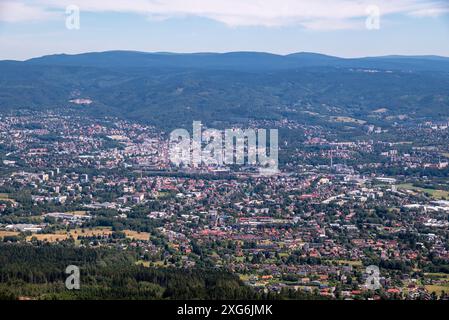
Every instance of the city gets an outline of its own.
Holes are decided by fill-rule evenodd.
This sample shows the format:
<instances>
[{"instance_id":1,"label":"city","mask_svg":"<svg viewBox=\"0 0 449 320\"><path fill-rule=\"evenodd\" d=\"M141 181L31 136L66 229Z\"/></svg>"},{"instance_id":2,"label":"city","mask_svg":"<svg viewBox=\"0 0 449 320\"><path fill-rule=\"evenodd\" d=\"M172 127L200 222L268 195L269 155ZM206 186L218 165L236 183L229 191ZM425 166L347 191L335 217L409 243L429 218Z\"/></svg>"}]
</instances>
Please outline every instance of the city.
<instances>
[{"instance_id":1,"label":"city","mask_svg":"<svg viewBox=\"0 0 449 320\"><path fill-rule=\"evenodd\" d=\"M36 245L63 243L74 247L119 249L131 252L136 258L135 264L146 267L181 268L218 268L236 274L244 284L266 294L293 291L333 299L389 298L412 299L428 299L447 298L449 246L449 187L447 183L449 123L407 123L384 129L357 123L365 133L350 140L342 140L337 132L318 125L309 126L285 120L268 125L302 132L304 140L291 145L280 136L281 153L285 159L278 174L266 177L250 166L234 168L224 166L178 167L169 162L167 137L154 127L114 118L94 119L68 111L64 114L28 111L16 116L2 116L0 132L2 167L0 181L0 235L4 243L28 243ZM366 266L379 265L381 290L373 291L368 288Z\"/></svg>"},{"instance_id":2,"label":"city","mask_svg":"<svg viewBox=\"0 0 449 320\"><path fill-rule=\"evenodd\" d=\"M415 312L447 308L449 288L449 0L205 0L0 0L0 317L10 309L16 318L29 311L31 315L85 318L93 313L104 319L141 311L145 318L206 319L248 318L285 319L322 315L358 317L372 316L402 318Z\"/></svg>"}]
</instances>

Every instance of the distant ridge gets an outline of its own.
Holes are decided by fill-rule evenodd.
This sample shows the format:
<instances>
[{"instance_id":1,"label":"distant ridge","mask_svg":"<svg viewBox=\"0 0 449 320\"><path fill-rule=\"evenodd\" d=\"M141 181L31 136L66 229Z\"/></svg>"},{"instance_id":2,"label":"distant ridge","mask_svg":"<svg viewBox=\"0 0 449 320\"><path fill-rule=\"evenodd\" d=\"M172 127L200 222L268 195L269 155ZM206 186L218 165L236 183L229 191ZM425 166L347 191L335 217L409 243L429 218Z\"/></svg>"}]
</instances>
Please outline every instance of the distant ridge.
<instances>
[{"instance_id":1,"label":"distant ridge","mask_svg":"<svg viewBox=\"0 0 449 320\"><path fill-rule=\"evenodd\" d=\"M0 61L0 111L15 112L23 109L40 110L73 110L87 113L96 117L111 116L141 121L159 126L165 130L171 128L191 127L192 121L200 120L204 123L239 123L255 119L279 120L283 119L326 126L341 125L329 120L335 117L346 117L363 121L378 126L389 125L397 122L430 119L446 119L449 115L449 58L433 56L393 56L347 59L306 52L283 55L258 52L202 53L150 53L130 51L111 51L71 55L62 54L41 57L22 62L18 61ZM381 114L374 112L380 109L388 110Z\"/></svg>"},{"instance_id":2,"label":"distant ridge","mask_svg":"<svg viewBox=\"0 0 449 320\"><path fill-rule=\"evenodd\" d=\"M437 56L402 56L396 55L376 57L356 58L351 59L335 57L318 53L302 52L284 55L260 52L199 53L174 53L166 52L150 53L134 51L105 51L70 55L66 54L58 54L45 56L28 60L23 63L37 65L72 66L80 66L110 68L172 68L232 70L264 71L269 70L284 70L308 67L364 68L401 70L406 71L438 71L449 72L449 58Z\"/></svg>"}]
</instances>

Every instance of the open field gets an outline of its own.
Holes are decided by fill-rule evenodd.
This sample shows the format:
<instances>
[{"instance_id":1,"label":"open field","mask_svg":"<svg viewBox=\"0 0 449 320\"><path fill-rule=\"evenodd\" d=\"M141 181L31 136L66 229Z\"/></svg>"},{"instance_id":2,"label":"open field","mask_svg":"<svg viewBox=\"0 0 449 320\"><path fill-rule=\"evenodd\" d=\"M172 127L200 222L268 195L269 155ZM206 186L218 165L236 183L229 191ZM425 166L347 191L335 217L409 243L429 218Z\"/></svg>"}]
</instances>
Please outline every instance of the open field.
<instances>
[{"instance_id":1,"label":"open field","mask_svg":"<svg viewBox=\"0 0 449 320\"><path fill-rule=\"evenodd\" d=\"M76 240L80 237L110 236L113 233L111 228L105 228L85 229L77 228L79 229L72 230L68 233L64 231L60 231L53 234L34 234L31 236L27 237L27 241L30 241L34 237L41 241L56 242L66 240L71 237ZM145 232L140 232L129 230L123 230L127 238L135 240L148 241L150 238L150 234ZM20 233L16 232L14 233L10 232L12 234L17 235ZM0 232L0 237L2 234Z\"/></svg>"},{"instance_id":2,"label":"open field","mask_svg":"<svg viewBox=\"0 0 449 320\"><path fill-rule=\"evenodd\" d=\"M426 290L430 293L431 293L435 292L437 295L441 295L442 292L448 293L449 291L449 284L445 285L425 285Z\"/></svg>"},{"instance_id":3,"label":"open field","mask_svg":"<svg viewBox=\"0 0 449 320\"><path fill-rule=\"evenodd\" d=\"M150 268L150 262L148 261L138 260L137 262L136 260L136 265L140 265L148 268L149 266ZM152 265L156 267L161 268L166 267L163 261L155 261L157 262L152 262Z\"/></svg>"},{"instance_id":4,"label":"open field","mask_svg":"<svg viewBox=\"0 0 449 320\"><path fill-rule=\"evenodd\" d=\"M25 240L30 241L34 238L38 239L36 240L52 243L66 240L70 237L66 234L33 234L32 236L28 236Z\"/></svg>"},{"instance_id":5,"label":"open field","mask_svg":"<svg viewBox=\"0 0 449 320\"><path fill-rule=\"evenodd\" d=\"M362 125L366 123L366 121L356 119L349 117L332 117L332 120L336 122L347 123L352 123Z\"/></svg>"},{"instance_id":6,"label":"open field","mask_svg":"<svg viewBox=\"0 0 449 320\"><path fill-rule=\"evenodd\" d=\"M145 232L140 232L129 230L125 230L124 232L128 238L135 240L148 241L150 237L150 234Z\"/></svg>"},{"instance_id":7,"label":"open field","mask_svg":"<svg viewBox=\"0 0 449 320\"><path fill-rule=\"evenodd\" d=\"M449 191L432 189L426 189L418 187L416 187L411 184L401 184L397 186L398 190L409 190L417 192L426 193L428 193L432 198L436 200L440 200L444 198L449 198Z\"/></svg>"},{"instance_id":8,"label":"open field","mask_svg":"<svg viewBox=\"0 0 449 320\"><path fill-rule=\"evenodd\" d=\"M72 231L71 229L70 234L74 239L78 239L78 237L85 237L104 236L108 236L112 234L112 229L110 228L104 228L84 229L78 228L73 230Z\"/></svg>"},{"instance_id":9,"label":"open field","mask_svg":"<svg viewBox=\"0 0 449 320\"><path fill-rule=\"evenodd\" d=\"M438 295L441 295L442 292L449 293L449 274L441 273L425 273L425 278L427 279L431 279L436 282L435 283L431 285L425 285L426 290L431 293L434 292Z\"/></svg>"},{"instance_id":10,"label":"open field","mask_svg":"<svg viewBox=\"0 0 449 320\"><path fill-rule=\"evenodd\" d=\"M354 267L359 267L363 266L362 261L358 261L344 260L334 260L337 264L342 265L348 265Z\"/></svg>"},{"instance_id":11,"label":"open field","mask_svg":"<svg viewBox=\"0 0 449 320\"><path fill-rule=\"evenodd\" d=\"M16 201L12 199L10 199L8 194L2 193L0 193L0 201L10 202L12 203L16 203Z\"/></svg>"},{"instance_id":12,"label":"open field","mask_svg":"<svg viewBox=\"0 0 449 320\"><path fill-rule=\"evenodd\" d=\"M140 260L136 262L136 265L143 266L148 268L150 265L151 264L147 261Z\"/></svg>"},{"instance_id":13,"label":"open field","mask_svg":"<svg viewBox=\"0 0 449 320\"><path fill-rule=\"evenodd\" d=\"M0 231L0 238L11 236L18 236L20 233L19 232L9 231Z\"/></svg>"},{"instance_id":14,"label":"open field","mask_svg":"<svg viewBox=\"0 0 449 320\"><path fill-rule=\"evenodd\" d=\"M59 231L53 234L34 234L31 236L27 237L27 241L30 241L34 237L41 241L51 242L55 242L67 240L71 237L76 240L80 237L85 237L104 236L113 234L111 228L105 228L85 229L77 228L79 229L72 230L68 233L64 231Z\"/></svg>"},{"instance_id":15,"label":"open field","mask_svg":"<svg viewBox=\"0 0 449 320\"><path fill-rule=\"evenodd\" d=\"M66 214L75 215L83 216L87 215L88 212L86 211L69 211L71 212L66 212Z\"/></svg>"}]
</instances>

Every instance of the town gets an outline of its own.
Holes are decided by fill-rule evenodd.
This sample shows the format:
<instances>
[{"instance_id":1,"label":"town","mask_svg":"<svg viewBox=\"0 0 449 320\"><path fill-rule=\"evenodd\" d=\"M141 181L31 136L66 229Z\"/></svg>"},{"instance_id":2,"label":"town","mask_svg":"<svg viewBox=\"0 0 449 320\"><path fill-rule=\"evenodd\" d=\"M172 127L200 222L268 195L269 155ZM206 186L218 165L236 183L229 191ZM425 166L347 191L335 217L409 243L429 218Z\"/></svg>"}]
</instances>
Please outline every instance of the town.
<instances>
[{"instance_id":1,"label":"town","mask_svg":"<svg viewBox=\"0 0 449 320\"><path fill-rule=\"evenodd\" d=\"M0 119L0 241L7 244L22 243L33 246L64 244L75 247L99 248L103 247L135 252L139 257L137 264L145 267L206 268L224 269L235 274L248 286L265 293L291 290L331 299L448 299L449 290L449 123L406 121L384 128L347 119L330 119L335 126L305 125L291 120L251 121L250 127L279 128L280 168L275 175L265 176L249 164L242 166L211 165L176 167L169 159L169 136L155 127L111 117L93 118L73 112L22 111L18 114L3 114ZM369 290L366 267L379 266L381 290Z\"/></svg>"}]
</instances>

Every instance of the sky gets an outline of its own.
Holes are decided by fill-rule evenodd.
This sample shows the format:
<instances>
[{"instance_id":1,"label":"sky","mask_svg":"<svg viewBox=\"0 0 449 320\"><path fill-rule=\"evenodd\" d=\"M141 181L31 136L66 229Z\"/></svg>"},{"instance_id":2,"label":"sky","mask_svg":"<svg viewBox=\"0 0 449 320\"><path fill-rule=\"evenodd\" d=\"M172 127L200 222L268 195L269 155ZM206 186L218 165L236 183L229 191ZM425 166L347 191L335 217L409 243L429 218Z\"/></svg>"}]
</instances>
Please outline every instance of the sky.
<instances>
[{"instance_id":1,"label":"sky","mask_svg":"<svg viewBox=\"0 0 449 320\"><path fill-rule=\"evenodd\" d=\"M72 54L85 52L115 50L130 50L152 52L208 52L259 51L283 54L298 52L316 52L342 57L378 56L395 54L408 55L434 55L449 56L449 0L0 0L0 59L22 60L43 55L62 53Z\"/></svg>"}]
</instances>

